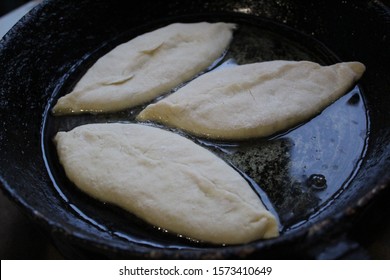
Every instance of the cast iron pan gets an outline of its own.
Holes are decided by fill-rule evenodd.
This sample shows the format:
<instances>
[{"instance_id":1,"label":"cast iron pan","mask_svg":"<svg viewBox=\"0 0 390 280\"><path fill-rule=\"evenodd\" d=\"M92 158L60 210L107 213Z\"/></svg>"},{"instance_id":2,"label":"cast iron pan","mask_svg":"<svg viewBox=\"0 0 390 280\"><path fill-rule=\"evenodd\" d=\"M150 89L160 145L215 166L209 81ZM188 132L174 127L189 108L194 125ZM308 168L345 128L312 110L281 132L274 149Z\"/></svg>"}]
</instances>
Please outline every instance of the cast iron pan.
<instances>
[{"instance_id":1,"label":"cast iron pan","mask_svg":"<svg viewBox=\"0 0 390 280\"><path fill-rule=\"evenodd\" d=\"M390 181L389 165L390 159L390 81L389 39L390 21L389 7L379 1L301 1L297 3L287 1L138 1L130 4L120 1L46 1L23 18L0 42L0 108L1 112L0 149L1 184L4 191L34 219L45 228L64 250L89 252L78 257L116 258L317 258L319 243L325 246L335 238L342 239L355 217L387 187ZM341 61L360 61L368 67L363 79L344 96L319 115L300 126L268 138L241 142L215 142L184 135L220 156L245 176L270 210L275 211L280 219L281 237L234 246L214 245L192 241L159 230L120 209L94 200L77 190L68 180L59 164L51 139L57 131L70 129L84 123L107 122L131 122L142 106L113 114L54 118L49 111L59 97L66 94L94 61L117 45L143 33L173 22L195 22L199 21L219 21L236 22L239 26L231 46L217 66L233 63L246 63L278 59L309 60L326 65Z\"/></svg>"}]
</instances>

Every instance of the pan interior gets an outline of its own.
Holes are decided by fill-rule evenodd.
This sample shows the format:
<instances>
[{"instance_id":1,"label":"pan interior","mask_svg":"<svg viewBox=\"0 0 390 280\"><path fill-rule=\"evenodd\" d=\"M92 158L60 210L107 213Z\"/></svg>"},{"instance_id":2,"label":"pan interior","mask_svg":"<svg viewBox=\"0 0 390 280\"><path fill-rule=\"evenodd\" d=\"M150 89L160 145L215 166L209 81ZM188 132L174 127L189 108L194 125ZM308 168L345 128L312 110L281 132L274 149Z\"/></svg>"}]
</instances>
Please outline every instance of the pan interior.
<instances>
[{"instance_id":1,"label":"pan interior","mask_svg":"<svg viewBox=\"0 0 390 280\"><path fill-rule=\"evenodd\" d=\"M191 139L200 145L212 151L232 165L247 179L269 209L279 216L281 235L292 232L308 225L322 209L332 206L332 202L348 185L358 170L365 151L369 124L362 89L356 86L317 116L303 124L288 131L266 138L237 142L221 142L195 138L175 129L162 127ZM98 202L79 191L67 178L58 160L52 140L57 131L67 131L77 126L88 123L117 122L133 123L135 116L148 104L116 113L96 115L83 115L55 117L49 112L59 97L67 94L92 64L101 56L117 45L145 32L179 20L171 19L166 22L159 22L118 35L84 55L58 85L49 102L44 118L42 140L46 165L56 190L70 211L80 218L95 226L97 230L110 233L115 238L153 247L174 248L211 247L211 245L183 238L147 224L136 217L114 206ZM221 21L237 23L239 27L234 34L234 38L229 48L221 59L215 62L208 71L218 67L230 67L236 64L242 64L273 60L307 60L326 65L341 61L321 43L306 35L279 24L247 16L224 16L217 15L205 20L214 21L216 17ZM180 21L195 21L191 18L180 18Z\"/></svg>"}]
</instances>

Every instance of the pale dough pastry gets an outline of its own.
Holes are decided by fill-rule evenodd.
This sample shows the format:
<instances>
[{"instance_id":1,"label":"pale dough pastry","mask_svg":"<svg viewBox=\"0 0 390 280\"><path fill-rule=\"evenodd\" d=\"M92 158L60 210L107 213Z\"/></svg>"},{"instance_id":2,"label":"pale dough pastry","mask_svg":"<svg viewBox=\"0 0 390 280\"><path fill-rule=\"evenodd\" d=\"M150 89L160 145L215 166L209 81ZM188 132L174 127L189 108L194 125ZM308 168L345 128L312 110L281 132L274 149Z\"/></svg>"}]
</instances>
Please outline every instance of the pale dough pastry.
<instances>
[{"instance_id":1,"label":"pale dough pastry","mask_svg":"<svg viewBox=\"0 0 390 280\"><path fill-rule=\"evenodd\" d=\"M227 23L210 23L202 22L200 23L186 24L176 23L139 36L128 42L118 46L97 61L87 72L77 84L72 92L60 98L52 111L56 115L87 112L97 113L102 112L113 112L145 103L168 91L191 78L206 68L222 55L223 51L227 48L232 38L232 32L236 25Z\"/></svg>"},{"instance_id":2,"label":"pale dough pastry","mask_svg":"<svg viewBox=\"0 0 390 280\"><path fill-rule=\"evenodd\" d=\"M137 124L90 124L78 127L68 132L58 132L55 138L59 158L69 179L83 191L99 200L115 204L133 213L153 225L190 238L220 244L233 244L244 243L263 238L270 238L278 236L278 228L276 219L264 206L261 201L244 178L220 158L184 137L158 128Z\"/></svg>"},{"instance_id":3,"label":"pale dough pastry","mask_svg":"<svg viewBox=\"0 0 390 280\"><path fill-rule=\"evenodd\" d=\"M291 61L272 61L238 66L214 71L205 74L192 81L168 97L146 107L136 118L141 121L151 120L181 129L197 136L219 139L235 140L267 136L292 127L314 116L340 97L360 78L365 70L365 66L358 62L339 63L329 66L321 66L315 63L306 61L297 62Z\"/></svg>"}]
</instances>

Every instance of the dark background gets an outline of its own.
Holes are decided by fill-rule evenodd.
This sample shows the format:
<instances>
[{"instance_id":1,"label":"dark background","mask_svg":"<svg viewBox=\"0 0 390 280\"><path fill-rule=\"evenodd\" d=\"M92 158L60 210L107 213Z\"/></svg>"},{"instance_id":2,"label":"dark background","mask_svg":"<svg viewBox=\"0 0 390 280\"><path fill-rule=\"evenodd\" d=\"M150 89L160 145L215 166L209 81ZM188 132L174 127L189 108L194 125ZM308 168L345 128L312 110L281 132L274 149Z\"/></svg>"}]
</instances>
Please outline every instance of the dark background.
<instances>
[{"instance_id":1,"label":"dark background","mask_svg":"<svg viewBox=\"0 0 390 280\"><path fill-rule=\"evenodd\" d=\"M14 9L28 2L27 0L0 0L0 16L1 16Z\"/></svg>"}]
</instances>

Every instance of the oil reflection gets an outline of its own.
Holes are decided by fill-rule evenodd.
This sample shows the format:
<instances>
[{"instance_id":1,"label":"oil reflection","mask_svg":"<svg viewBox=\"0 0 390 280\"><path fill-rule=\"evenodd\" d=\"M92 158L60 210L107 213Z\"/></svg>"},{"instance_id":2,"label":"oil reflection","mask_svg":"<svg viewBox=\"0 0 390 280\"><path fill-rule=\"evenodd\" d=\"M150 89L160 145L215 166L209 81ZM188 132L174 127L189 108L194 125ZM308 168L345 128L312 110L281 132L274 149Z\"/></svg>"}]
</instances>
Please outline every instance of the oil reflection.
<instances>
[{"instance_id":1,"label":"oil reflection","mask_svg":"<svg viewBox=\"0 0 390 280\"><path fill-rule=\"evenodd\" d=\"M316 214L321 208L330 206L332 202L349 184L358 170L365 153L368 129L368 122L364 102L359 88L355 87L348 93L311 120L281 135L274 136L269 139L261 139L237 143L233 145L215 144L214 151L244 173L258 184L267 195L278 215L283 228L287 230L309 219L310 216Z\"/></svg>"},{"instance_id":2,"label":"oil reflection","mask_svg":"<svg viewBox=\"0 0 390 280\"><path fill-rule=\"evenodd\" d=\"M260 186L267 195L273 206L278 214L281 224L285 228L300 221L314 211L320 201L313 190L291 175L291 164L292 166L291 151L294 144L292 140L288 138L281 138L276 140L266 141L259 141L240 145L234 153L225 154L225 158L251 178Z\"/></svg>"}]
</instances>

